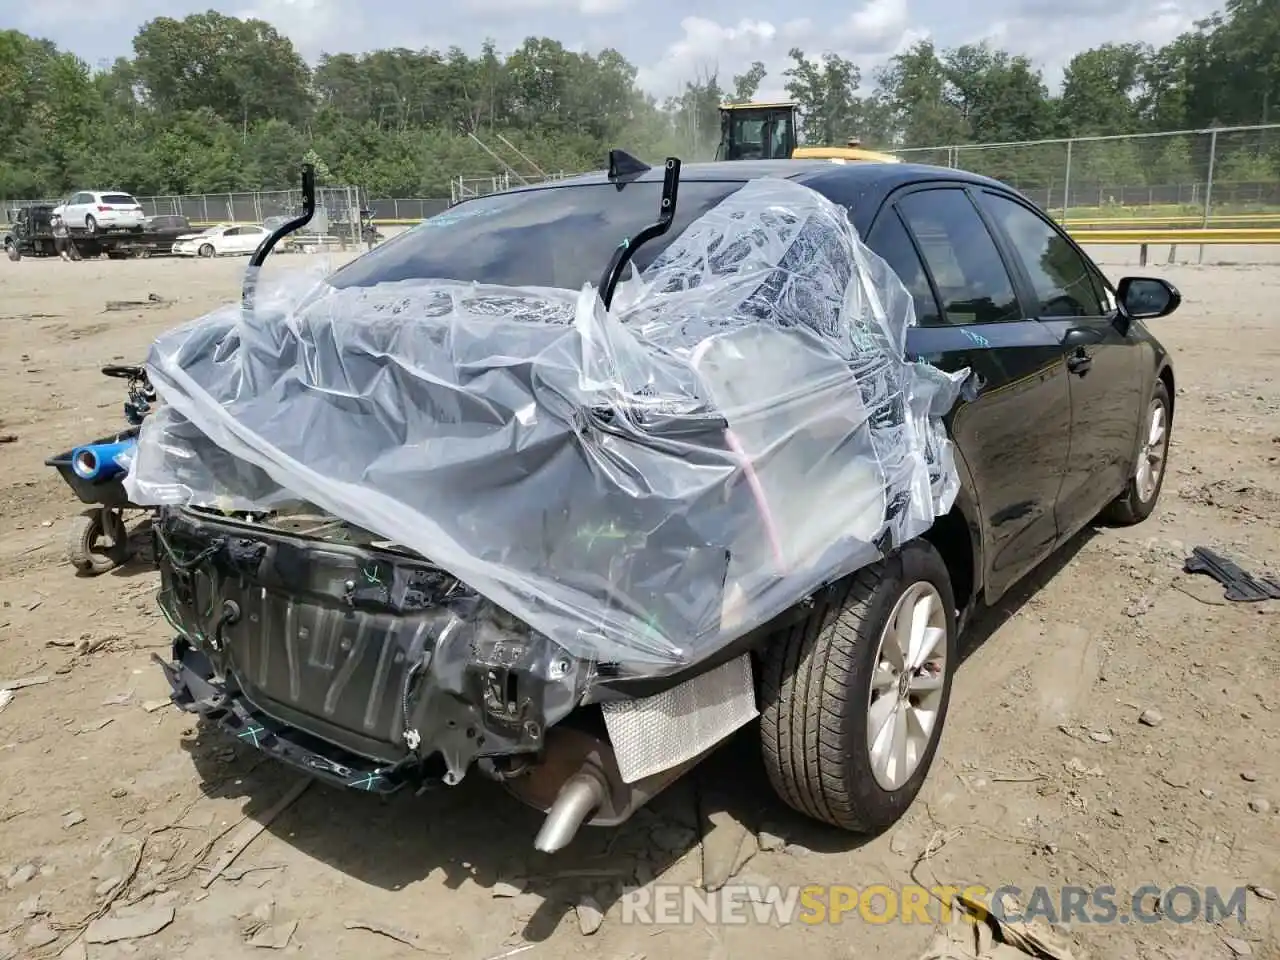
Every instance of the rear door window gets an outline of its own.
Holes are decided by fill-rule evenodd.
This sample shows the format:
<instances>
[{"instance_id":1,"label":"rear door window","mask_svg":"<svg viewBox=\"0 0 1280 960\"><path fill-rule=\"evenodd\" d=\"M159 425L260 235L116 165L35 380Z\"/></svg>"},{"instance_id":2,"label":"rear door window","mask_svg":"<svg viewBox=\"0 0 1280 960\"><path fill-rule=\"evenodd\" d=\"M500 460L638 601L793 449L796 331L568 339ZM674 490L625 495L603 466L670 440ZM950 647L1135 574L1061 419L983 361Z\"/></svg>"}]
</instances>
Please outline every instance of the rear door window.
<instances>
[{"instance_id":1,"label":"rear door window","mask_svg":"<svg viewBox=\"0 0 1280 960\"><path fill-rule=\"evenodd\" d=\"M1043 318L1098 317L1107 313L1095 285L1095 280L1084 259L1073 245L1043 216L1011 198L984 191L980 196L980 202L1007 237L1030 281L1038 302L1038 316Z\"/></svg>"},{"instance_id":2,"label":"rear door window","mask_svg":"<svg viewBox=\"0 0 1280 960\"><path fill-rule=\"evenodd\" d=\"M366 286L409 279L437 279L515 286L537 286L574 289L598 282L615 248L624 240L635 236L657 218L661 193L660 180L633 181L620 189L606 182L518 191L472 199L426 220L339 269L328 281L337 288ZM669 232L639 248L632 262L638 271L650 264L689 224L741 187L743 181L681 181L676 216Z\"/></svg>"},{"instance_id":3,"label":"rear door window","mask_svg":"<svg viewBox=\"0 0 1280 960\"><path fill-rule=\"evenodd\" d=\"M1014 286L997 247L984 222L965 191L958 188L937 188L910 193L896 204L919 247L939 294L944 318L948 323L958 325L1006 322L1023 319Z\"/></svg>"},{"instance_id":4,"label":"rear door window","mask_svg":"<svg viewBox=\"0 0 1280 960\"><path fill-rule=\"evenodd\" d=\"M943 323L942 316L923 264L917 251L896 210L891 207L881 212L867 237L867 246L889 264L913 298L917 322L922 326L937 326Z\"/></svg>"}]
</instances>

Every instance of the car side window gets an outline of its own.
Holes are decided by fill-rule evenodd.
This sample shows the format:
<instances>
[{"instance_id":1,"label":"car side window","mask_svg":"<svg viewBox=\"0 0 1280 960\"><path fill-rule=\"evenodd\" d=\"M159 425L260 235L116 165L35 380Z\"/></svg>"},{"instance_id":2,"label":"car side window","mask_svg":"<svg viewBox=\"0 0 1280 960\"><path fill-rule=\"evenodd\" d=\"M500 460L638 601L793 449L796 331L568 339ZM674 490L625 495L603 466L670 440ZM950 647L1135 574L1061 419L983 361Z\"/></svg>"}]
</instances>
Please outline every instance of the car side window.
<instances>
[{"instance_id":1,"label":"car side window","mask_svg":"<svg viewBox=\"0 0 1280 960\"><path fill-rule=\"evenodd\" d=\"M880 213L867 237L867 246L887 263L903 283L913 299L917 322L922 326L939 326L943 323L938 305L923 264L896 210L889 206Z\"/></svg>"},{"instance_id":2,"label":"car side window","mask_svg":"<svg viewBox=\"0 0 1280 960\"><path fill-rule=\"evenodd\" d=\"M957 188L938 188L911 193L899 200L897 205L905 223L918 244L938 292L945 322L956 325L980 324L1015 321L1023 319L1015 288L994 241L981 217L964 190Z\"/></svg>"},{"instance_id":3,"label":"car side window","mask_svg":"<svg viewBox=\"0 0 1280 960\"><path fill-rule=\"evenodd\" d=\"M1085 261L1070 242L1050 223L1039 214L1010 198L983 191L980 201L1012 242L1013 247L1031 282L1038 301L1038 316L1047 318L1058 317L1096 317L1105 315L1106 311L1094 285L1095 281Z\"/></svg>"},{"instance_id":4,"label":"car side window","mask_svg":"<svg viewBox=\"0 0 1280 960\"><path fill-rule=\"evenodd\" d=\"M1117 310L1113 292L1107 281L1099 269L1094 264L1089 264L1089 271L1093 281L1094 287L1106 315L1110 315Z\"/></svg>"}]
</instances>

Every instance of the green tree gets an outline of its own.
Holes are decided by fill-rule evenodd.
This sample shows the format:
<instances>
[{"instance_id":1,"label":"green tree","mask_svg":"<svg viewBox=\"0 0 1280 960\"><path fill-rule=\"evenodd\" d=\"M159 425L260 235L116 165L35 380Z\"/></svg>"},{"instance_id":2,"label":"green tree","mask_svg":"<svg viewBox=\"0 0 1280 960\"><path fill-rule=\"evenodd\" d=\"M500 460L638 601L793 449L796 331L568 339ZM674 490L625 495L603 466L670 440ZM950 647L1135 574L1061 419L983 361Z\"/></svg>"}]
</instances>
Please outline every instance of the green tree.
<instances>
[{"instance_id":1,"label":"green tree","mask_svg":"<svg viewBox=\"0 0 1280 960\"><path fill-rule=\"evenodd\" d=\"M257 19L241 20L212 11L177 20L162 16L143 25L134 40L134 67L149 102L160 112L169 113L207 109L226 121L244 126L260 120L281 119L296 123L306 119L312 106L309 88L310 71L289 40L268 23Z\"/></svg>"},{"instance_id":2,"label":"green tree","mask_svg":"<svg viewBox=\"0 0 1280 960\"><path fill-rule=\"evenodd\" d=\"M1077 54L1070 62L1065 71L1059 111L1059 120L1063 130L1077 136L1097 134L1105 135L1129 133L1140 129L1140 100L1145 68L1153 53L1149 46L1133 43L1120 45L1109 44Z\"/></svg>"},{"instance_id":3,"label":"green tree","mask_svg":"<svg viewBox=\"0 0 1280 960\"><path fill-rule=\"evenodd\" d=\"M924 40L893 57L877 77L877 84L889 115L894 144L909 146L926 146L964 142L968 139L968 124L959 107L946 70L932 42Z\"/></svg>"},{"instance_id":4,"label":"green tree","mask_svg":"<svg viewBox=\"0 0 1280 960\"><path fill-rule=\"evenodd\" d=\"M849 60L831 53L824 54L817 61L811 60L797 47L788 52L794 64L784 72L787 93L797 102L801 121L801 133L804 144L838 145L859 135L860 106L857 94L861 79L860 69Z\"/></svg>"},{"instance_id":5,"label":"green tree","mask_svg":"<svg viewBox=\"0 0 1280 960\"><path fill-rule=\"evenodd\" d=\"M752 62L749 68L742 74L733 76L733 95L729 101L734 103L747 103L753 100L757 93L760 85L767 73L764 63L758 60Z\"/></svg>"}]
</instances>

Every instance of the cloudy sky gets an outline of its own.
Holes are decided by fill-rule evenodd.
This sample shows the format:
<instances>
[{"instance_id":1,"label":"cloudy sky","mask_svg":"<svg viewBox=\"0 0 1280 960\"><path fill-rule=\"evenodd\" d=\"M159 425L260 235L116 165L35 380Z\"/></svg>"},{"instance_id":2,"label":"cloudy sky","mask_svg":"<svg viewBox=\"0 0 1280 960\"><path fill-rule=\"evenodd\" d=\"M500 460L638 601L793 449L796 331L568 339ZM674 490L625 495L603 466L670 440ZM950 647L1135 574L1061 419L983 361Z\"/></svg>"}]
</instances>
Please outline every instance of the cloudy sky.
<instances>
[{"instance_id":1,"label":"cloudy sky","mask_svg":"<svg viewBox=\"0 0 1280 960\"><path fill-rule=\"evenodd\" d=\"M455 0L451 3L387 0L366 4L348 0L243 0L226 4L185 0L0 0L0 24L51 39L95 65L129 52L132 37L141 23L156 16L178 17L212 7L233 15L262 17L288 35L311 62L324 52L355 52L382 47L444 47L455 44L474 51L486 36L508 51L529 34L548 35L578 49L618 48L641 69L641 85L659 96L679 89L684 81L717 69L725 81L758 58L771 69L761 93L780 93L787 49L797 46L814 55L830 50L855 59L868 77L871 68L920 38L929 37L942 47L986 39L1012 51L1027 54L1043 67L1050 85L1057 84L1063 65L1078 51L1109 41L1165 43L1220 5L1216 0L917 0L801 0L789 4L759 0L705 0L687 4L677 0Z\"/></svg>"}]
</instances>

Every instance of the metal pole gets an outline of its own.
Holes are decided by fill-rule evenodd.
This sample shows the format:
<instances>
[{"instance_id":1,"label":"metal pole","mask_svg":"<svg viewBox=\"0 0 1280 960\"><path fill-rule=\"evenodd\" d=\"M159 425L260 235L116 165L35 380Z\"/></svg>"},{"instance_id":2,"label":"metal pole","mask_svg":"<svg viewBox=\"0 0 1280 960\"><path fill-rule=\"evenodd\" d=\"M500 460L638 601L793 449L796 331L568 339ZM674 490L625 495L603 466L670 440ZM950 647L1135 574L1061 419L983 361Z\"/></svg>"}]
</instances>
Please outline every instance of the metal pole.
<instances>
[{"instance_id":1,"label":"metal pole","mask_svg":"<svg viewBox=\"0 0 1280 960\"><path fill-rule=\"evenodd\" d=\"M512 144L505 137L500 134L494 134L498 139L526 162L537 174L545 179L546 175L531 159Z\"/></svg>"},{"instance_id":2,"label":"metal pole","mask_svg":"<svg viewBox=\"0 0 1280 960\"><path fill-rule=\"evenodd\" d=\"M524 185L529 185L527 181L498 155L493 151L471 132L466 134L493 159L499 163L510 175L514 175L519 182Z\"/></svg>"},{"instance_id":3,"label":"metal pole","mask_svg":"<svg viewBox=\"0 0 1280 960\"><path fill-rule=\"evenodd\" d=\"M353 187L348 187L348 201L350 214L353 247L359 251L363 239L361 210L361 204L359 194L359 188Z\"/></svg>"},{"instance_id":4,"label":"metal pole","mask_svg":"<svg viewBox=\"0 0 1280 960\"><path fill-rule=\"evenodd\" d=\"M1216 148L1218 131L1215 127L1211 134L1211 141L1210 154L1206 187L1204 212L1202 228L1207 230L1211 213L1212 190L1215 164L1216 160ZM1203 263L1204 245L1200 244L1198 262Z\"/></svg>"},{"instance_id":5,"label":"metal pole","mask_svg":"<svg viewBox=\"0 0 1280 960\"><path fill-rule=\"evenodd\" d=\"M1066 146L1067 147L1066 166L1063 190L1063 208L1062 221L1064 225L1067 223L1070 195L1071 167L1072 163L1072 147L1073 141L1068 139Z\"/></svg>"},{"instance_id":6,"label":"metal pole","mask_svg":"<svg viewBox=\"0 0 1280 960\"><path fill-rule=\"evenodd\" d=\"M1206 186L1204 211L1202 227L1207 229L1211 213L1212 190L1216 159L1216 148L1218 131L1214 129L1211 134L1211 145Z\"/></svg>"}]
</instances>

